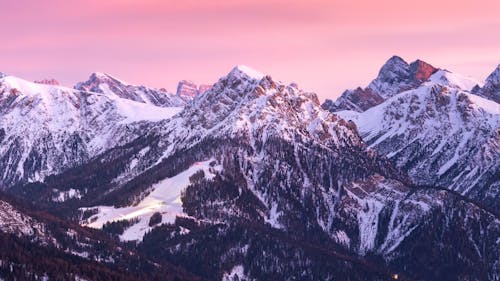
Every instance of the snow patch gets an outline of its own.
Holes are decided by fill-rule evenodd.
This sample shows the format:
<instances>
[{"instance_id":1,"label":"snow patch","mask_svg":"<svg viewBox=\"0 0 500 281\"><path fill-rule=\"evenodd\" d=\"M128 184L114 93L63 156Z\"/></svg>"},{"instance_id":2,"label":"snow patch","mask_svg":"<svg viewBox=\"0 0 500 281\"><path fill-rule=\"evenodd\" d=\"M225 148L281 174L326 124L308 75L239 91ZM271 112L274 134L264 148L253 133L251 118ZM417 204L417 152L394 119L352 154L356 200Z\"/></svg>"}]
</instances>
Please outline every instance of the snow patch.
<instances>
[{"instance_id":1,"label":"snow patch","mask_svg":"<svg viewBox=\"0 0 500 281\"><path fill-rule=\"evenodd\" d=\"M265 75L262 73L249 67L245 65L239 65L234 68L245 74L251 78L258 80L261 80Z\"/></svg>"},{"instance_id":2,"label":"snow patch","mask_svg":"<svg viewBox=\"0 0 500 281\"><path fill-rule=\"evenodd\" d=\"M239 281L248 280L252 280L245 275L244 271L244 267L241 265L235 265L229 273L225 272L223 276L222 281L228 281L241 280Z\"/></svg>"},{"instance_id":3,"label":"snow patch","mask_svg":"<svg viewBox=\"0 0 500 281\"><path fill-rule=\"evenodd\" d=\"M123 124L126 123L130 123L142 121L150 121L155 122L167 119L169 119L182 111L183 107L162 107L152 106L148 104L133 101L119 98L115 100L117 106L117 110L120 115L125 116L125 119L119 122Z\"/></svg>"},{"instance_id":4,"label":"snow patch","mask_svg":"<svg viewBox=\"0 0 500 281\"><path fill-rule=\"evenodd\" d=\"M361 206L362 210L359 211L357 215L358 220L360 237L360 241L359 252L362 254L366 254L370 250L372 250L375 246L375 240L377 232L379 215L384 206L381 202L371 199L367 199L362 201Z\"/></svg>"},{"instance_id":5,"label":"snow patch","mask_svg":"<svg viewBox=\"0 0 500 281\"><path fill-rule=\"evenodd\" d=\"M58 195L52 198L52 201L57 202L64 202L69 199L75 198L80 199L82 196L80 190L75 189L71 188L70 190L64 191L59 192Z\"/></svg>"},{"instance_id":6,"label":"snow patch","mask_svg":"<svg viewBox=\"0 0 500 281\"><path fill-rule=\"evenodd\" d=\"M474 86L478 85L482 85L482 83L470 77L463 76L459 74L454 73L444 70L439 70L430 77L428 81L430 82L447 86L457 87L464 90L471 91Z\"/></svg>"},{"instance_id":7,"label":"snow patch","mask_svg":"<svg viewBox=\"0 0 500 281\"><path fill-rule=\"evenodd\" d=\"M492 114L499 115L500 115L500 104L495 102L491 100L486 99L476 95L471 94L467 94L467 97L472 101L474 106L478 109L482 109L487 112Z\"/></svg>"},{"instance_id":8,"label":"snow patch","mask_svg":"<svg viewBox=\"0 0 500 281\"><path fill-rule=\"evenodd\" d=\"M337 243L341 244L347 247L349 247L351 242L350 239L345 231L341 230L335 232L334 236L333 236Z\"/></svg>"},{"instance_id":9,"label":"snow patch","mask_svg":"<svg viewBox=\"0 0 500 281\"><path fill-rule=\"evenodd\" d=\"M162 213L162 223L174 223L176 216L187 216L183 213L181 197L181 192L190 184L189 178L198 171L203 170L206 178L213 178L216 171L220 170L221 166L210 167L210 163L215 160L210 160L196 163L188 169L171 178L167 178L153 185L150 192L138 205L118 208L111 206L98 206L85 209L98 209L98 213L88 219L83 225L95 228L101 228L105 223L122 220L139 219L139 222L133 225L124 232L120 237L124 241L140 240L148 230L153 229L148 225L150 217L156 212Z\"/></svg>"},{"instance_id":10,"label":"snow patch","mask_svg":"<svg viewBox=\"0 0 500 281\"><path fill-rule=\"evenodd\" d=\"M275 228L283 228L283 227L279 221L279 217L281 216L281 212L278 212L277 209L278 205L274 203L273 203L271 208L269 211L269 217L264 219L266 220L265 221Z\"/></svg>"}]
</instances>

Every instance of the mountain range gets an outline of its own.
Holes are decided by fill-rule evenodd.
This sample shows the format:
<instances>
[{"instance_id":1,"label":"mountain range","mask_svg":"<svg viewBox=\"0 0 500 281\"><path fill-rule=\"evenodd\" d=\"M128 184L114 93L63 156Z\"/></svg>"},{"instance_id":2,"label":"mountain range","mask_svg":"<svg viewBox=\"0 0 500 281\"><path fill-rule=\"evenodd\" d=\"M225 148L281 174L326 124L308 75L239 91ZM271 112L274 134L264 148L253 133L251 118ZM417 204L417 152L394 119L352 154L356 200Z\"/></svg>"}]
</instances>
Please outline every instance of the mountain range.
<instances>
[{"instance_id":1,"label":"mountain range","mask_svg":"<svg viewBox=\"0 0 500 281\"><path fill-rule=\"evenodd\" d=\"M299 89L295 83L287 84L243 65L237 66L211 86L201 87L189 81L181 81L176 94L143 86L131 85L107 74L95 73L87 80L70 89L51 82L34 83L4 74L0 76L0 182L3 190L0 199L0 233L5 242L16 246L16 251L7 249L0 257L0 277L69 280L112 280L298 280L496 280L500 277L500 222L499 217L500 157L500 65L483 84L419 60L409 64L395 55L381 68L377 77L365 88L345 91L337 101L320 102L316 94ZM29 257L32 250L50 258L47 266ZM55 260L66 262L66 270L58 271Z\"/></svg>"}]
</instances>

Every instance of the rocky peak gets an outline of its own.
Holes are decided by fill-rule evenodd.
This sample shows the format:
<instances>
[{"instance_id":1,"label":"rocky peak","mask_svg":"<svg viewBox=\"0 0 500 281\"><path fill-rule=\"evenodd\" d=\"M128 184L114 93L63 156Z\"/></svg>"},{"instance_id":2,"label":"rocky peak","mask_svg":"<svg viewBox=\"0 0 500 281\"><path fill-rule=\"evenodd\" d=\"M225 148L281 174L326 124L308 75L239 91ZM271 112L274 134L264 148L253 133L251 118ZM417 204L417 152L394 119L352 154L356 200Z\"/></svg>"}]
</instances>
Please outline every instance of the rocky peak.
<instances>
[{"instance_id":1,"label":"rocky peak","mask_svg":"<svg viewBox=\"0 0 500 281\"><path fill-rule=\"evenodd\" d=\"M306 102L311 102L311 104L315 106L319 106L320 104L319 100L316 94L311 92L306 92L298 88L296 84L291 84L287 86L279 82L274 81L270 75L266 75L259 81L258 85L252 95L259 97L260 96L266 95L272 100L282 99L282 102L271 104L274 105L281 106L285 106L290 104L294 104Z\"/></svg>"},{"instance_id":2,"label":"rocky peak","mask_svg":"<svg viewBox=\"0 0 500 281\"><path fill-rule=\"evenodd\" d=\"M187 80L181 80L178 84L177 90L176 92L177 96L185 98L189 98L191 99L198 95L197 85L191 81Z\"/></svg>"},{"instance_id":3,"label":"rocky peak","mask_svg":"<svg viewBox=\"0 0 500 281\"><path fill-rule=\"evenodd\" d=\"M485 90L491 91L494 96L495 94L499 100L500 98L500 88L500 63L497 67L487 78L484 86Z\"/></svg>"},{"instance_id":4,"label":"rocky peak","mask_svg":"<svg viewBox=\"0 0 500 281\"><path fill-rule=\"evenodd\" d=\"M438 69L427 63L418 59L417 60L413 62L409 65L409 69L412 77L414 80L421 81L425 81L434 73L438 70Z\"/></svg>"},{"instance_id":5,"label":"rocky peak","mask_svg":"<svg viewBox=\"0 0 500 281\"><path fill-rule=\"evenodd\" d=\"M246 136L251 135L253 140L272 136L291 141L297 138L320 140L322 143L337 146L360 144L360 138L347 122L328 112L321 109L319 100L316 94L300 90L291 85L283 84L274 80L270 76L238 66L234 68L227 76L223 77L205 94L196 98L186 106L180 117L185 126L196 132L213 132L219 136ZM197 139L202 137L197 135Z\"/></svg>"},{"instance_id":6,"label":"rocky peak","mask_svg":"<svg viewBox=\"0 0 500 281\"><path fill-rule=\"evenodd\" d=\"M381 69L377 78L370 83L369 88L378 94L385 98L391 97L403 91L416 88L422 83L426 81L430 76L438 70L431 65L421 60L417 60L409 64L399 57L394 56L388 60Z\"/></svg>"},{"instance_id":7,"label":"rocky peak","mask_svg":"<svg viewBox=\"0 0 500 281\"><path fill-rule=\"evenodd\" d=\"M90 80L95 81L107 81L111 80L125 84L129 84L127 83L125 83L118 79L106 73L100 72L94 72L89 76Z\"/></svg>"},{"instance_id":8,"label":"rocky peak","mask_svg":"<svg viewBox=\"0 0 500 281\"><path fill-rule=\"evenodd\" d=\"M239 65L235 67L234 67L228 75L228 76L232 77L243 78L246 80L261 80L265 75L260 72L249 67L244 65Z\"/></svg>"},{"instance_id":9,"label":"rocky peak","mask_svg":"<svg viewBox=\"0 0 500 281\"><path fill-rule=\"evenodd\" d=\"M427 63L421 60L417 60L409 64L399 56L392 56L381 68L376 79L371 82L368 87L364 88L359 87L353 90L347 90L334 102L330 100L325 101L323 108L333 112L344 110L353 110L358 112L362 112L381 103L385 100L403 91L414 89L430 78L438 69Z\"/></svg>"},{"instance_id":10,"label":"rocky peak","mask_svg":"<svg viewBox=\"0 0 500 281\"><path fill-rule=\"evenodd\" d=\"M193 99L195 97L204 93L209 90L212 86L213 85L202 84L198 86L197 84L189 80L181 80L178 84L177 88L176 95L184 99L189 100Z\"/></svg>"},{"instance_id":11,"label":"rocky peak","mask_svg":"<svg viewBox=\"0 0 500 281\"><path fill-rule=\"evenodd\" d=\"M498 168L498 162L491 159L497 159L499 141L496 131L500 123L499 114L500 110L498 104L472 94L467 90L474 84L470 79L444 70L439 70L417 88L401 93L362 113L341 112L337 114L355 121L365 142L382 154L390 158L400 168L409 173L414 183L447 187L471 198L493 206L495 185L491 179Z\"/></svg>"},{"instance_id":12,"label":"rocky peak","mask_svg":"<svg viewBox=\"0 0 500 281\"><path fill-rule=\"evenodd\" d=\"M56 80L52 78L50 79L43 79L38 81L34 81L34 83L49 85L53 85L57 86L61 84Z\"/></svg>"},{"instance_id":13,"label":"rocky peak","mask_svg":"<svg viewBox=\"0 0 500 281\"><path fill-rule=\"evenodd\" d=\"M211 85L205 84L201 84L200 86L199 84L198 90L198 94L203 94L207 91L213 86Z\"/></svg>"},{"instance_id":14,"label":"rocky peak","mask_svg":"<svg viewBox=\"0 0 500 281\"><path fill-rule=\"evenodd\" d=\"M359 112L362 112L366 110L383 102L385 100L381 96L369 88L364 88L359 87L353 90L347 90L334 102L328 98L322 106L323 109L328 110L332 112L343 110L351 110Z\"/></svg>"},{"instance_id":15,"label":"rocky peak","mask_svg":"<svg viewBox=\"0 0 500 281\"><path fill-rule=\"evenodd\" d=\"M500 103L500 63L495 70L488 76L483 87L481 87L477 85L472 89L472 93L494 101L498 103Z\"/></svg>"},{"instance_id":16,"label":"rocky peak","mask_svg":"<svg viewBox=\"0 0 500 281\"><path fill-rule=\"evenodd\" d=\"M225 118L234 111L241 102L251 94L258 85L259 81L247 75L236 67L228 74L221 78L203 95L196 97L193 102L188 104L183 112L184 115L188 115L193 119L191 123L193 124L199 122L204 128L210 128Z\"/></svg>"},{"instance_id":17,"label":"rocky peak","mask_svg":"<svg viewBox=\"0 0 500 281\"><path fill-rule=\"evenodd\" d=\"M121 87L126 86L121 81L107 74L99 72L95 72L90 75L88 80L84 82L80 82L76 84L74 88L78 90L96 92L100 93L104 93L102 89L101 90L101 85L105 84L109 86L118 87L116 86Z\"/></svg>"},{"instance_id":18,"label":"rocky peak","mask_svg":"<svg viewBox=\"0 0 500 281\"><path fill-rule=\"evenodd\" d=\"M115 97L127 99L138 102L151 104L162 107L182 106L186 103L180 98L163 90L160 90L143 86L139 86L130 84L105 73L96 72L91 74L87 81L78 83L74 88L78 90L101 93L111 97Z\"/></svg>"},{"instance_id":19,"label":"rocky peak","mask_svg":"<svg viewBox=\"0 0 500 281\"><path fill-rule=\"evenodd\" d=\"M403 80L409 76L409 67L408 63L398 56L393 56L383 65L379 72L377 79L386 82L391 82L391 83Z\"/></svg>"},{"instance_id":20,"label":"rocky peak","mask_svg":"<svg viewBox=\"0 0 500 281\"><path fill-rule=\"evenodd\" d=\"M490 74L486 80L486 84L494 85L499 86L500 86L500 63L495 70Z\"/></svg>"}]
</instances>

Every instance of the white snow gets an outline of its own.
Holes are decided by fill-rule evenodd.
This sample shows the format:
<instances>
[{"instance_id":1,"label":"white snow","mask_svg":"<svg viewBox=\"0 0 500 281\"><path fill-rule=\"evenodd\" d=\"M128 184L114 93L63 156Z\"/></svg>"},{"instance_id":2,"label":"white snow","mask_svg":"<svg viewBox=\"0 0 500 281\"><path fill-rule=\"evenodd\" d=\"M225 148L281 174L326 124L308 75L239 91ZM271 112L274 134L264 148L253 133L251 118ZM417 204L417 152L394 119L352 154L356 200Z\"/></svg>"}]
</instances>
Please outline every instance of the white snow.
<instances>
[{"instance_id":1,"label":"white snow","mask_svg":"<svg viewBox=\"0 0 500 281\"><path fill-rule=\"evenodd\" d=\"M66 87L34 83L12 76L7 76L0 79L0 91L5 93L0 100L2 111L0 115L0 128L5 129L6 135L0 149L0 155L8 155L10 146L21 145L21 149L16 150L22 153L19 157L12 157L6 161L11 168L0 171L0 178L10 178L15 172L19 178L24 176L24 168L23 164L29 156L31 149L43 142L46 147L54 147L49 152L41 155L42 166L29 176L28 181L42 181L46 175L58 173L62 169L74 165L76 161L85 159L74 159L68 156L68 149L64 146L76 136L83 140L82 146L85 151L79 154L82 158L95 156L105 150L138 137L139 131L133 128L140 125L135 122L154 122L170 118L181 111L183 107L162 107L121 98L114 94L104 94L88 92L84 92Z\"/></svg>"},{"instance_id":2,"label":"white snow","mask_svg":"<svg viewBox=\"0 0 500 281\"><path fill-rule=\"evenodd\" d=\"M347 247L349 247L351 242L349 237L348 236L345 231L341 230L335 232L334 236L333 236L337 243L341 244Z\"/></svg>"},{"instance_id":3,"label":"white snow","mask_svg":"<svg viewBox=\"0 0 500 281\"><path fill-rule=\"evenodd\" d=\"M483 83L480 82L471 77L467 77L459 74L450 72L445 70L439 70L430 77L428 81L432 83L440 84L459 88L464 90L471 91L474 86L479 85L481 86Z\"/></svg>"},{"instance_id":4,"label":"white snow","mask_svg":"<svg viewBox=\"0 0 500 281\"><path fill-rule=\"evenodd\" d=\"M244 273L244 267L241 265L235 265L229 273L225 272L222 278L222 281L246 280L250 280ZM237 277L238 279L235 278Z\"/></svg>"},{"instance_id":5,"label":"white snow","mask_svg":"<svg viewBox=\"0 0 500 281\"><path fill-rule=\"evenodd\" d=\"M150 105L145 103L132 101L127 99L116 98L114 100L116 104L118 113L126 118L120 122L123 123L129 123L143 121L150 121L154 122L170 118L182 111L183 107L159 107Z\"/></svg>"},{"instance_id":6,"label":"white snow","mask_svg":"<svg viewBox=\"0 0 500 281\"><path fill-rule=\"evenodd\" d=\"M82 196L79 190L70 188L72 189L70 189L66 191L63 191L59 192L57 196L56 196L51 199L55 202L63 202L69 199L74 198L81 198Z\"/></svg>"},{"instance_id":7,"label":"white snow","mask_svg":"<svg viewBox=\"0 0 500 281\"><path fill-rule=\"evenodd\" d=\"M395 160L397 166L402 166L409 162L407 155L412 155L415 150L423 154L424 150L415 147L429 147L427 154L415 158L416 166L411 168L408 173L416 181L422 184L426 183L421 171L428 171L428 178L434 177L444 182L439 184L464 194L470 189L483 174L491 170L492 159L498 158L498 151L495 139L495 132L500 126L500 104L470 93L468 89L479 83L473 80L445 71L438 71L426 82L416 89L402 92L388 99L384 102L361 113L346 111L335 112L346 120L353 120L356 124L363 140L373 147L380 149L388 157ZM464 167L463 171L458 171L457 167ZM449 178L453 178L452 182L446 182Z\"/></svg>"},{"instance_id":8,"label":"white snow","mask_svg":"<svg viewBox=\"0 0 500 281\"><path fill-rule=\"evenodd\" d=\"M357 215L359 228L360 239L360 243L359 250L361 254L364 254L371 250L375 247L375 239L377 234L379 214L384 206L381 202L371 199L367 199L362 202L360 202L362 210L359 211Z\"/></svg>"},{"instance_id":9,"label":"white snow","mask_svg":"<svg viewBox=\"0 0 500 281\"><path fill-rule=\"evenodd\" d=\"M341 111L334 113L345 119L354 121L365 141L369 141L376 137L377 139L371 145L372 147L393 136L407 133L410 126L415 126L420 124L410 124L408 120L422 113L425 109L426 104L430 102L431 95L430 95L432 84L427 84L416 89L401 93L388 99L383 103L360 113L352 111ZM457 108L457 98L459 94L463 94L467 96L472 103L471 106L477 111L482 111L493 116L485 115L485 120L494 127L499 125L500 113L500 105L487 99L456 89L451 89L449 94L451 111L447 112L449 116L448 121L454 131L463 127L460 115ZM444 125L441 120L437 120L425 118L425 128L439 131ZM418 110L411 115L409 105L415 106L415 103L409 101L414 97L418 98ZM394 118L394 113L401 114L402 117L398 119ZM393 112L395 103L397 106L397 112ZM426 130L420 133L425 134Z\"/></svg>"},{"instance_id":10,"label":"white snow","mask_svg":"<svg viewBox=\"0 0 500 281\"><path fill-rule=\"evenodd\" d=\"M446 172L448 170L459 160L459 156L458 153L455 153L453 157L446 162L446 163L441 166L438 172L438 176L439 174L440 176Z\"/></svg>"},{"instance_id":11,"label":"white snow","mask_svg":"<svg viewBox=\"0 0 500 281\"><path fill-rule=\"evenodd\" d=\"M277 209L277 204L275 203L273 203L271 208L269 211L269 217L264 219L266 220L265 221L275 228L283 228L283 227L279 221L279 217L281 216L281 212L278 212Z\"/></svg>"},{"instance_id":12,"label":"white snow","mask_svg":"<svg viewBox=\"0 0 500 281\"><path fill-rule=\"evenodd\" d=\"M25 215L8 203L0 200L0 231L7 233L11 233L18 236L29 236L36 235L36 238L43 241L48 239L45 229L45 225L39 222L31 217Z\"/></svg>"},{"instance_id":13,"label":"white snow","mask_svg":"<svg viewBox=\"0 0 500 281\"><path fill-rule=\"evenodd\" d=\"M121 220L139 219L139 222L127 229L120 238L125 241L140 240L147 231L151 229L148 224L151 216L156 212L162 213L162 223L174 223L176 216L186 216L183 212L181 198L181 193L189 184L189 177L203 169L206 178L213 178L215 171L220 169L220 166L210 167L211 160L202 162L198 162L186 170L171 178L167 178L153 185L149 194L138 204L133 206L118 208L111 206L102 206L92 207L92 209L98 208L98 213L89 219L90 223L83 222L83 225L95 228L101 228L107 222L111 222Z\"/></svg>"},{"instance_id":14,"label":"white snow","mask_svg":"<svg viewBox=\"0 0 500 281\"><path fill-rule=\"evenodd\" d=\"M343 111L338 111L333 114L335 114L348 121L351 120L355 122L355 124L359 117L359 115L362 113L351 110L341 110Z\"/></svg>"},{"instance_id":15,"label":"white snow","mask_svg":"<svg viewBox=\"0 0 500 281\"><path fill-rule=\"evenodd\" d=\"M500 115L500 104L488 99L475 95L471 94L467 94L468 98L473 102L473 106L477 107L475 108L477 109L481 109L489 113L497 115Z\"/></svg>"},{"instance_id":16,"label":"white snow","mask_svg":"<svg viewBox=\"0 0 500 281\"><path fill-rule=\"evenodd\" d=\"M123 123L129 123L141 121L151 121L153 122L171 118L173 116L182 111L183 107L163 107L155 106L150 103L148 99L142 99L146 102L141 102L135 101L128 99L121 98L116 94L110 90L107 84L100 84L99 87L103 92L104 95L114 101L116 105L117 112L126 118L120 122Z\"/></svg>"},{"instance_id":17,"label":"white snow","mask_svg":"<svg viewBox=\"0 0 500 281\"><path fill-rule=\"evenodd\" d=\"M94 72L95 76L102 79L113 79L125 85L135 86L137 86L128 82L117 78L113 76L106 73L100 72Z\"/></svg>"},{"instance_id":18,"label":"white snow","mask_svg":"<svg viewBox=\"0 0 500 281\"><path fill-rule=\"evenodd\" d=\"M257 80L261 80L265 75L262 73L249 67L245 65L239 65L234 68L237 69L248 76Z\"/></svg>"}]
</instances>

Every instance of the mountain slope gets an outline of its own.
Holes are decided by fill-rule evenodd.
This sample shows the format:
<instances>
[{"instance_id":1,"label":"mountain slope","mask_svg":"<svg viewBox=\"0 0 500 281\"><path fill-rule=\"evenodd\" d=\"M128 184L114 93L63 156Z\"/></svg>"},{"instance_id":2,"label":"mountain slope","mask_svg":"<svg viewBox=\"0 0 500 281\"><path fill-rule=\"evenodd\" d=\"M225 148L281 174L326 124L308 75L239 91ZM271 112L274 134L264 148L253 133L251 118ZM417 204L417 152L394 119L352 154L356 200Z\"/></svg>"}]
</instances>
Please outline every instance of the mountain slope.
<instances>
[{"instance_id":1,"label":"mountain slope","mask_svg":"<svg viewBox=\"0 0 500 281\"><path fill-rule=\"evenodd\" d=\"M354 124L322 109L316 95L299 90L295 85L285 85L244 66L238 66L220 80L205 94L197 97L177 115L148 127L140 138L109 150L84 164L48 178L42 183L17 189L43 191L52 194L53 190L83 194L77 198L60 202L42 202L44 197L27 192L23 196L41 204L49 204L53 209L70 208L82 223L99 227L107 222L124 225L121 238L127 240L144 239L144 252L158 259L189 267L208 279L221 279L225 272L241 271L250 278L295 279L334 279L341 274L355 280L367 280L374 265L381 279L388 279L392 271L421 280L472 279L494 278L499 275L498 246L496 241L500 223L494 213L452 192L435 188L417 188L385 158L379 156L362 141ZM322 260L307 254L312 249L330 249ZM215 237L217 253L208 252L205 241ZM353 272L353 257L358 257L363 269ZM318 268L324 268L316 275L306 273ZM445 269L435 265L447 263ZM158 227L158 222L169 223ZM277 239L272 233L281 234ZM213 261L208 264L199 261Z\"/></svg>"},{"instance_id":2,"label":"mountain slope","mask_svg":"<svg viewBox=\"0 0 500 281\"><path fill-rule=\"evenodd\" d=\"M20 182L37 181L52 173L58 173L73 166L82 164L103 151L138 137L145 126L152 122L171 117L178 112L181 108L163 107L158 107L114 96L76 90L58 86L33 83L11 76L4 76L0 81L0 188L10 187Z\"/></svg>"},{"instance_id":3,"label":"mountain slope","mask_svg":"<svg viewBox=\"0 0 500 281\"><path fill-rule=\"evenodd\" d=\"M362 112L366 110L383 102L384 98L369 88L363 89L359 87L353 90L345 90L342 94L335 102L329 99L325 100L325 101L322 105L323 108L332 112L335 112L339 110L351 110L359 112Z\"/></svg>"},{"instance_id":4,"label":"mountain slope","mask_svg":"<svg viewBox=\"0 0 500 281\"><path fill-rule=\"evenodd\" d=\"M478 85L477 85L472 89L472 93L476 94L483 97L494 101L498 103L500 103L500 65L498 65L496 69L488 76L482 88Z\"/></svg>"},{"instance_id":5,"label":"mountain slope","mask_svg":"<svg viewBox=\"0 0 500 281\"><path fill-rule=\"evenodd\" d=\"M439 71L417 89L404 92L362 113L358 113L346 111L337 113L345 118L355 121L364 140L380 153L388 156L399 167L408 172L413 181L418 184L442 186L458 192L495 209L498 214L500 210L498 193L500 166L500 104L487 100L463 90L464 85L471 85L467 79L445 71Z\"/></svg>"},{"instance_id":6,"label":"mountain slope","mask_svg":"<svg viewBox=\"0 0 500 281\"><path fill-rule=\"evenodd\" d=\"M171 265L167 263L155 263L136 252L117 244L104 234L61 220L28 205L24 205L0 192L0 279L5 280L148 280L160 278L164 280L200 280L180 268Z\"/></svg>"},{"instance_id":7,"label":"mountain slope","mask_svg":"<svg viewBox=\"0 0 500 281\"><path fill-rule=\"evenodd\" d=\"M279 168L279 173L283 173L287 166L295 172L289 171L289 176L298 177L293 185L299 188L301 183L307 186L314 184L325 185L324 188L338 190L340 181L363 176L378 170L382 173L398 173L381 159L367 151L352 125L319 108L319 102L314 94L303 92L291 86L279 85L271 79L239 67L232 70L228 76L223 78L206 94L196 99L177 116L158 127L161 141L159 145L164 152L162 156L166 165L180 151L195 151L204 145L208 146L205 151L195 152L200 156L195 156L196 161L214 161L224 166L221 154L236 153L244 163L230 161L227 165L246 165L243 176L248 186L263 189L251 191L259 198L269 197L269 191L260 186L267 177L267 173L276 169L268 156L274 149L284 149L282 161L291 163ZM323 168L329 177L335 177L326 181L319 172L312 178L307 174L314 173L313 163L307 163L309 158L316 162L316 157L305 156L316 149L332 156L332 160L324 159ZM338 175L328 171L329 167L342 165L353 168ZM281 191L277 189L265 203L269 212L273 207L273 200L278 200ZM148 163L161 161L161 158L147 159ZM300 192L296 196L303 197L307 195L304 190ZM138 159L139 164L147 161ZM121 181L127 178L119 176ZM250 170L253 165L256 170ZM153 186L163 186L159 183ZM265 173L261 180L261 173ZM342 161L339 155L344 156Z\"/></svg>"}]
</instances>

